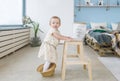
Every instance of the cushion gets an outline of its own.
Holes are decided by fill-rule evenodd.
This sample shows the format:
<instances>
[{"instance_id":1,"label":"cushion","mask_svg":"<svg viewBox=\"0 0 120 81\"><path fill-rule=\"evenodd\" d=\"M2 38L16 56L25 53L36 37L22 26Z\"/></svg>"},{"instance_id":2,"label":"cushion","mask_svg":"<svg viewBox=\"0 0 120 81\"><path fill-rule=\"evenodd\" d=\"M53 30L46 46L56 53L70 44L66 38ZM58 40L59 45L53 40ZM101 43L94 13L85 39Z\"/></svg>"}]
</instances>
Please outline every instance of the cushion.
<instances>
[{"instance_id":1,"label":"cushion","mask_svg":"<svg viewBox=\"0 0 120 81\"><path fill-rule=\"evenodd\" d=\"M111 23L112 30L117 30L118 26L118 23Z\"/></svg>"},{"instance_id":2,"label":"cushion","mask_svg":"<svg viewBox=\"0 0 120 81\"><path fill-rule=\"evenodd\" d=\"M120 21L118 24L117 30L120 30Z\"/></svg>"},{"instance_id":3,"label":"cushion","mask_svg":"<svg viewBox=\"0 0 120 81\"><path fill-rule=\"evenodd\" d=\"M103 29L107 28L107 23L103 22L105 23L97 23L91 22L90 24L92 29Z\"/></svg>"}]
</instances>

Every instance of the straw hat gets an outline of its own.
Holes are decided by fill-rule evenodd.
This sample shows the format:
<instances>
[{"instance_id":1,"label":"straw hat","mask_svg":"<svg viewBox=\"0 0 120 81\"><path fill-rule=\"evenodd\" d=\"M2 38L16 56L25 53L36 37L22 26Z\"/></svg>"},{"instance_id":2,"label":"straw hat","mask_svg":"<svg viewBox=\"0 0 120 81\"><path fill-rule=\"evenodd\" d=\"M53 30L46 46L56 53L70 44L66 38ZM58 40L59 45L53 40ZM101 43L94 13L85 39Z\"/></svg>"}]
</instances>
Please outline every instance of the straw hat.
<instances>
[{"instance_id":1,"label":"straw hat","mask_svg":"<svg viewBox=\"0 0 120 81\"><path fill-rule=\"evenodd\" d=\"M44 64L39 65L37 69L38 73L39 71L43 77L46 77L53 76L55 71L56 65L55 63L51 63L51 64L49 68L46 72L43 72L43 68Z\"/></svg>"}]
</instances>

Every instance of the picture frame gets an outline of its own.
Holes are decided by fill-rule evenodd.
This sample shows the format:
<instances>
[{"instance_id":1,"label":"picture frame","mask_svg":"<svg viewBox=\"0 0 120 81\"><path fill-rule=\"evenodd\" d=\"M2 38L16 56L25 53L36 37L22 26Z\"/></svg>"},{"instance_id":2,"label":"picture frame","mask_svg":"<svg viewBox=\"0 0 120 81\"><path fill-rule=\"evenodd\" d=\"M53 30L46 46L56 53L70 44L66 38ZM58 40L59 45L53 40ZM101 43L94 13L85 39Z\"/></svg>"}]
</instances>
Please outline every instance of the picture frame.
<instances>
[{"instance_id":1,"label":"picture frame","mask_svg":"<svg viewBox=\"0 0 120 81\"><path fill-rule=\"evenodd\" d=\"M98 3L99 6L103 6L103 0L99 0Z\"/></svg>"},{"instance_id":2,"label":"picture frame","mask_svg":"<svg viewBox=\"0 0 120 81\"><path fill-rule=\"evenodd\" d=\"M85 0L85 5L90 5L90 0Z\"/></svg>"}]
</instances>

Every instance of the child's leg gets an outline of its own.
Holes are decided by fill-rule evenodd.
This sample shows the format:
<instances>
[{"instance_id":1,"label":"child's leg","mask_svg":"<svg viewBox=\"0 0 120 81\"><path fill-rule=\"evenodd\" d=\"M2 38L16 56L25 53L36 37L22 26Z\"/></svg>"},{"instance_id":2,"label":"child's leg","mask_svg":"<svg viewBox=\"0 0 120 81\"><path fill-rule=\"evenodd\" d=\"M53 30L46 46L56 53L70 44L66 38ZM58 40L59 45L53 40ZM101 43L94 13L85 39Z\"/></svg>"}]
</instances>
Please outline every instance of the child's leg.
<instances>
[{"instance_id":1,"label":"child's leg","mask_svg":"<svg viewBox=\"0 0 120 81\"><path fill-rule=\"evenodd\" d=\"M43 72L47 71L50 66L51 63L48 61L46 61L43 67Z\"/></svg>"}]
</instances>

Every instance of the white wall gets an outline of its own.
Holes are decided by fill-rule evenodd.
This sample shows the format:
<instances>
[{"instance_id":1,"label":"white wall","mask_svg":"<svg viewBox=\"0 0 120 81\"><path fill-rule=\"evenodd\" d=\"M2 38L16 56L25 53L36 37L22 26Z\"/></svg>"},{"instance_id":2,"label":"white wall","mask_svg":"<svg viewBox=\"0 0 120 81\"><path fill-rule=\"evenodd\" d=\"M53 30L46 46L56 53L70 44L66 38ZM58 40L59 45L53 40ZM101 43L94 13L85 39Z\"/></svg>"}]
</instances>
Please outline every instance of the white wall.
<instances>
[{"instance_id":1,"label":"white wall","mask_svg":"<svg viewBox=\"0 0 120 81\"><path fill-rule=\"evenodd\" d=\"M34 20L39 22L40 23L40 27L45 33L43 34L41 34L42 41L44 37L49 28L50 28L49 25L49 20L52 16L56 15L54 16L59 16L61 19L62 23L60 29L61 34L65 35L70 36L72 35L73 23L73 18L74 14L73 16L74 10L73 12L73 7L74 3L73 5L74 0L26 0L26 14L32 18Z\"/></svg>"}]
</instances>

